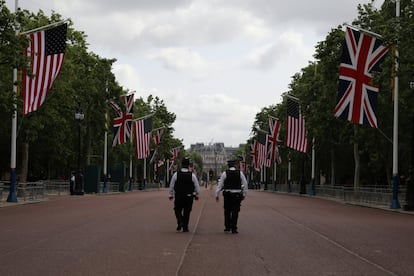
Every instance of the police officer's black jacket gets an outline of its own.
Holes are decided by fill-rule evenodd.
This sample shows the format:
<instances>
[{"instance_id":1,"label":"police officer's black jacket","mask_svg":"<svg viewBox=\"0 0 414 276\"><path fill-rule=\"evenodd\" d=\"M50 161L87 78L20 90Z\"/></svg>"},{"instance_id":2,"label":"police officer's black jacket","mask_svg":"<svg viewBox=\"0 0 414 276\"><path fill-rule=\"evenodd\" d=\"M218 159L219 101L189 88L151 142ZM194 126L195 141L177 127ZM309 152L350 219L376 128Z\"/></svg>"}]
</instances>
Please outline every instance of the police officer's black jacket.
<instances>
[{"instance_id":1,"label":"police officer's black jacket","mask_svg":"<svg viewBox=\"0 0 414 276\"><path fill-rule=\"evenodd\" d=\"M188 171L188 172L177 171L177 179L175 183L174 190L176 195L186 195L193 194L194 190L194 184L192 180L192 172Z\"/></svg>"},{"instance_id":2,"label":"police officer's black jacket","mask_svg":"<svg viewBox=\"0 0 414 276\"><path fill-rule=\"evenodd\" d=\"M224 185L223 189L228 190L237 190L241 189L241 183L240 174L240 170L226 170L226 178L224 181Z\"/></svg>"}]
</instances>

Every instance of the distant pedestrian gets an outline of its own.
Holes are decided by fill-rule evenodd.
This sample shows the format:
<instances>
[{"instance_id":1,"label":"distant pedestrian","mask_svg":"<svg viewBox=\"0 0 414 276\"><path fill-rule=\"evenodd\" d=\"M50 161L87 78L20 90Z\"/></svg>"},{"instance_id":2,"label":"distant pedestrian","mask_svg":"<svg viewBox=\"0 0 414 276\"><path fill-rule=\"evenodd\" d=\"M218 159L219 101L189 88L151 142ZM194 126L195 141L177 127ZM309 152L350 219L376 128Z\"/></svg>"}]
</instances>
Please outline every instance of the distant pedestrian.
<instances>
[{"instance_id":1,"label":"distant pedestrian","mask_svg":"<svg viewBox=\"0 0 414 276\"><path fill-rule=\"evenodd\" d=\"M219 193L223 190L224 206L224 218L225 232L230 232L230 231L234 234L238 234L238 227L237 227L239 211L240 211L241 201L246 197L247 193L247 181L244 175L240 170L236 168L237 160L228 160L228 169L221 174L215 193L217 203L219 200Z\"/></svg>"},{"instance_id":2,"label":"distant pedestrian","mask_svg":"<svg viewBox=\"0 0 414 276\"><path fill-rule=\"evenodd\" d=\"M188 226L193 203L193 199L198 200L199 193L200 189L198 180L194 173L189 170L190 161L187 157L182 160L182 168L173 174L170 182L169 193L169 199L172 200L174 199L174 210L177 221L177 226L176 230L178 231L189 232Z\"/></svg>"},{"instance_id":3,"label":"distant pedestrian","mask_svg":"<svg viewBox=\"0 0 414 276\"><path fill-rule=\"evenodd\" d=\"M73 195L74 195L75 187L75 172L72 171L71 174L70 181L70 185L69 183L70 187L69 187L70 189L70 194Z\"/></svg>"}]
</instances>

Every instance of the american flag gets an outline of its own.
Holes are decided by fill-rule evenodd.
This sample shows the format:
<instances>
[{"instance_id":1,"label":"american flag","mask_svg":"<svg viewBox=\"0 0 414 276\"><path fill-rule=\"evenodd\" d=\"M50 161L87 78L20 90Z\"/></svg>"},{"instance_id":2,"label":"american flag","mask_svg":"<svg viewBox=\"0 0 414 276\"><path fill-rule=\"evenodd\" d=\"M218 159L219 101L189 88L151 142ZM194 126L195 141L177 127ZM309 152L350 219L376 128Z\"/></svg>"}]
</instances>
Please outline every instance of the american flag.
<instances>
[{"instance_id":1,"label":"american flag","mask_svg":"<svg viewBox=\"0 0 414 276\"><path fill-rule=\"evenodd\" d=\"M63 24L53 28L28 34L27 36L30 41L28 48L26 48L24 53L29 62L28 71L27 69L23 70L22 82L23 96L23 112L25 115L38 109L44 102L49 92L54 81L57 77L63 65L66 43L67 24Z\"/></svg>"},{"instance_id":2,"label":"american flag","mask_svg":"<svg viewBox=\"0 0 414 276\"><path fill-rule=\"evenodd\" d=\"M291 148L297 151L306 153L308 150L307 132L305 126L305 122L304 118L301 113L299 103L295 100L287 96L287 128L286 143L287 147Z\"/></svg>"},{"instance_id":3,"label":"american flag","mask_svg":"<svg viewBox=\"0 0 414 276\"><path fill-rule=\"evenodd\" d=\"M114 135L113 146L124 144L128 140L131 135L131 131L133 116L134 93L130 95L124 96L121 97L121 102L123 102L125 106L125 113L122 109L118 104L111 100L109 103L114 111L117 113L118 117L113 119L113 125Z\"/></svg>"},{"instance_id":4,"label":"american flag","mask_svg":"<svg viewBox=\"0 0 414 276\"><path fill-rule=\"evenodd\" d=\"M152 127L152 116L146 118L134 121L134 132L135 136L136 154L136 158L139 159L144 159L149 156L150 150L150 143Z\"/></svg>"},{"instance_id":5,"label":"american flag","mask_svg":"<svg viewBox=\"0 0 414 276\"><path fill-rule=\"evenodd\" d=\"M347 120L357 124L361 124L376 128L377 126L377 119L376 115L378 87L372 84L373 77L371 72L380 71L380 65L389 49L382 45L382 41L369 35L347 27L345 35L345 40L342 57L342 63L340 63L338 97L337 104L335 108L335 117Z\"/></svg>"},{"instance_id":6,"label":"american flag","mask_svg":"<svg viewBox=\"0 0 414 276\"><path fill-rule=\"evenodd\" d=\"M153 130L154 134L153 136L154 142L156 146L159 146L161 142L161 138L163 134L164 130L164 128L160 128Z\"/></svg>"},{"instance_id":7,"label":"american flag","mask_svg":"<svg viewBox=\"0 0 414 276\"><path fill-rule=\"evenodd\" d=\"M269 127L267 143L267 154L265 164L268 167L270 167L272 162L275 160L275 154L277 146L277 142L279 134L280 126L280 122L277 118L270 116L269 117Z\"/></svg>"}]
</instances>

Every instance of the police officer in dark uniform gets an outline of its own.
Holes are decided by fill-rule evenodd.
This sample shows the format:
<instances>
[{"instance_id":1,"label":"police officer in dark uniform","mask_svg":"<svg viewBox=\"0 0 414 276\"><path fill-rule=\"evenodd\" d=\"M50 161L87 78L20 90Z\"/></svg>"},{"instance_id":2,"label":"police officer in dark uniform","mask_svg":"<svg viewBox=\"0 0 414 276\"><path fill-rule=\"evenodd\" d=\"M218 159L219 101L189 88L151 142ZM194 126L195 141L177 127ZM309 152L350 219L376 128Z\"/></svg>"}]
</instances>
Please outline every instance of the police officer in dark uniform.
<instances>
[{"instance_id":1,"label":"police officer in dark uniform","mask_svg":"<svg viewBox=\"0 0 414 276\"><path fill-rule=\"evenodd\" d=\"M182 160L182 167L180 171L175 172L171 179L170 183L169 192L169 199L171 200L175 197L174 204L174 208L175 214L177 221L177 226L176 230L179 231L188 232L189 231L188 227L191 210L192 210L193 200L194 199L198 200L198 197L200 189L198 180L194 173L189 170L190 161L187 157Z\"/></svg>"},{"instance_id":2,"label":"police officer in dark uniform","mask_svg":"<svg viewBox=\"0 0 414 276\"><path fill-rule=\"evenodd\" d=\"M237 224L238 220L238 215L240 210L241 202L245 197L247 193L247 181L244 175L240 170L236 168L237 160L228 160L228 169L222 173L215 192L216 200L218 203L219 199L219 195L220 191L223 191L224 205L224 210L225 232L231 232L236 235L238 232Z\"/></svg>"}]
</instances>

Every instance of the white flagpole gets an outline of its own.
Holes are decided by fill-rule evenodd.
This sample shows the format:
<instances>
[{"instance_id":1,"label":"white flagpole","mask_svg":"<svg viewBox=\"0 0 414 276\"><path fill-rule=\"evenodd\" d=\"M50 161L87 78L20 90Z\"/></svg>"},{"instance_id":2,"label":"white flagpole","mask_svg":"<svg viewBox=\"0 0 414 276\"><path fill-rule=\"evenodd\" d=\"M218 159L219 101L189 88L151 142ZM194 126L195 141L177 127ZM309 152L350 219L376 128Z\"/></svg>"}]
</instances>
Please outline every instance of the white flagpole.
<instances>
[{"instance_id":1,"label":"white flagpole","mask_svg":"<svg viewBox=\"0 0 414 276\"><path fill-rule=\"evenodd\" d=\"M393 125L394 123L393 130L393 167L392 190L392 200L390 208L393 209L399 209L400 205L398 199L398 181L399 183L398 174L398 109L399 89L398 85L399 83L398 72L399 64L398 59L399 55L398 48L398 40L395 51L395 71L396 73L394 77L394 116ZM396 17L398 18L400 15L400 0L396 0Z\"/></svg>"},{"instance_id":2,"label":"white flagpole","mask_svg":"<svg viewBox=\"0 0 414 276\"><path fill-rule=\"evenodd\" d=\"M13 68L13 107L14 109L12 117L11 138L11 148L10 171L10 189L8 197L6 202L17 202L16 185L16 156L17 124L17 68ZM18 10L18 0L15 0L15 14ZM18 27L15 32L17 37L19 34Z\"/></svg>"}]
</instances>

